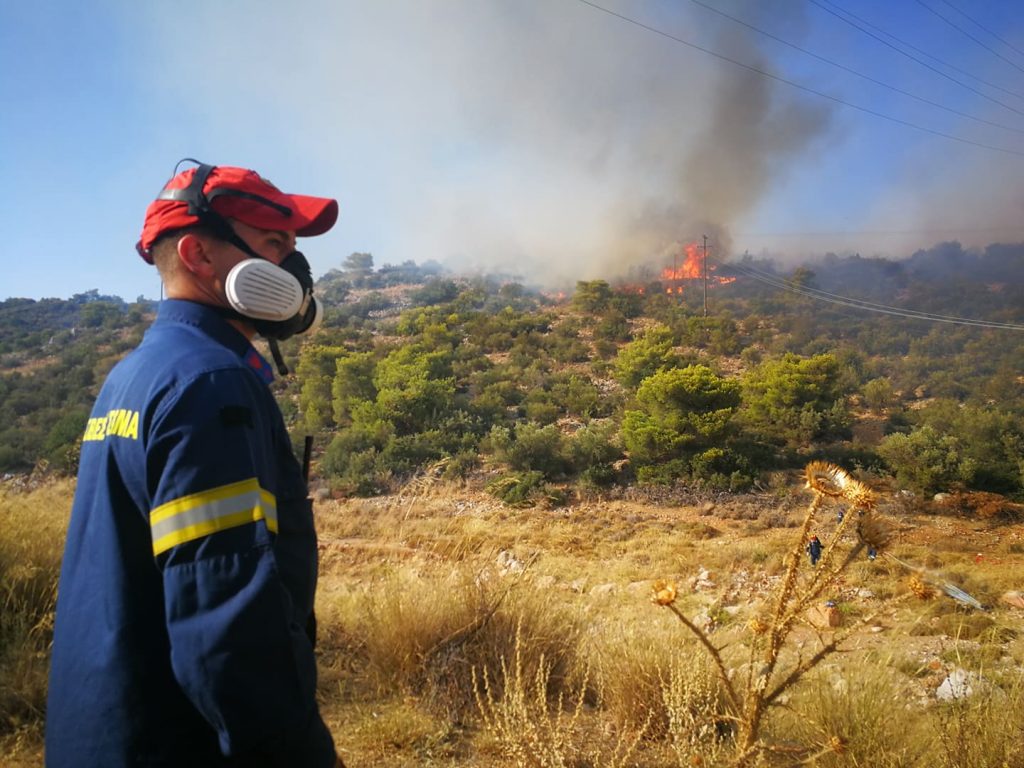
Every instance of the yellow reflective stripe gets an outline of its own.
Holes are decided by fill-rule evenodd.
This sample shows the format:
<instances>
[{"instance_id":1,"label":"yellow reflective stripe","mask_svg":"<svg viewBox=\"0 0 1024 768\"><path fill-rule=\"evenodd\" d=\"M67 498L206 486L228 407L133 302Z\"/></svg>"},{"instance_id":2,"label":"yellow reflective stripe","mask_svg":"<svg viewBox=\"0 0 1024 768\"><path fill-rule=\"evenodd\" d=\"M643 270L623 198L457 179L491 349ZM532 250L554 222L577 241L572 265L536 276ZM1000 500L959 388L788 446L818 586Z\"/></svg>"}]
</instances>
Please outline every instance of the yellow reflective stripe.
<instances>
[{"instance_id":1,"label":"yellow reflective stripe","mask_svg":"<svg viewBox=\"0 0 1024 768\"><path fill-rule=\"evenodd\" d=\"M268 529L276 533L278 529L275 496L260 487L256 478L247 480L179 498L155 508L149 515L155 556L172 547L224 530L260 520L265 520Z\"/></svg>"},{"instance_id":2,"label":"yellow reflective stripe","mask_svg":"<svg viewBox=\"0 0 1024 768\"><path fill-rule=\"evenodd\" d=\"M218 487L210 490L184 496L161 505L153 509L150 513L150 524L154 525L164 519L188 510L211 502L229 498L247 492L261 490L257 477Z\"/></svg>"}]
</instances>

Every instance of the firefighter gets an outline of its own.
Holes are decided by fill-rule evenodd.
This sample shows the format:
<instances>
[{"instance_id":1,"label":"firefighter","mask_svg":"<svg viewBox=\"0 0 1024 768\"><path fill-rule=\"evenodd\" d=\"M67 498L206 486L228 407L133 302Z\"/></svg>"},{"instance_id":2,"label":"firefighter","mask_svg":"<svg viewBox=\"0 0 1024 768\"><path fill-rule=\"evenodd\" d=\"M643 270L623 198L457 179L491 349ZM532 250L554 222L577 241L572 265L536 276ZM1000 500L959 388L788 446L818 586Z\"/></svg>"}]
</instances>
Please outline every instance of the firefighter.
<instances>
[{"instance_id":1,"label":"firefighter","mask_svg":"<svg viewBox=\"0 0 1024 768\"><path fill-rule=\"evenodd\" d=\"M115 366L104 383L86 428L59 586L47 707L46 765L55 768L154 766L341 766L332 738L316 705L313 605L317 571L316 534L306 484L272 393L273 370L251 343L257 333L272 343L314 328L319 313L308 263L296 247L296 237L323 234L335 224L339 207L334 199L286 194L250 169L199 164L174 175L148 209L137 251L159 271L167 295L140 345Z\"/></svg>"},{"instance_id":2,"label":"firefighter","mask_svg":"<svg viewBox=\"0 0 1024 768\"><path fill-rule=\"evenodd\" d=\"M822 550L822 545L819 539L816 535L812 535L807 545L806 550L809 556L811 566L816 566L816 564L820 558Z\"/></svg>"}]
</instances>

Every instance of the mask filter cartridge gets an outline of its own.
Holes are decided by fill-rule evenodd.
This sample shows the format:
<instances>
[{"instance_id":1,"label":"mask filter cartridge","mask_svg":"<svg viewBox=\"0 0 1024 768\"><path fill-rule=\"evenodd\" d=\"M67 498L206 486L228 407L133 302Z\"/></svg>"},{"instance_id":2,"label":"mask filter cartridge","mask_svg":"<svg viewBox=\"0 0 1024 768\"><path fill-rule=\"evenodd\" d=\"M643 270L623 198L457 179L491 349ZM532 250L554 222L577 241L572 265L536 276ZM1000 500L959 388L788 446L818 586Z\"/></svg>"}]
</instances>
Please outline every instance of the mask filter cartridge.
<instances>
[{"instance_id":1,"label":"mask filter cartridge","mask_svg":"<svg viewBox=\"0 0 1024 768\"><path fill-rule=\"evenodd\" d=\"M299 280L287 271L266 260L253 258L239 263L229 271L225 287L228 300L233 309L246 317L270 321L283 321L294 317L301 309L304 297L304 292Z\"/></svg>"}]
</instances>

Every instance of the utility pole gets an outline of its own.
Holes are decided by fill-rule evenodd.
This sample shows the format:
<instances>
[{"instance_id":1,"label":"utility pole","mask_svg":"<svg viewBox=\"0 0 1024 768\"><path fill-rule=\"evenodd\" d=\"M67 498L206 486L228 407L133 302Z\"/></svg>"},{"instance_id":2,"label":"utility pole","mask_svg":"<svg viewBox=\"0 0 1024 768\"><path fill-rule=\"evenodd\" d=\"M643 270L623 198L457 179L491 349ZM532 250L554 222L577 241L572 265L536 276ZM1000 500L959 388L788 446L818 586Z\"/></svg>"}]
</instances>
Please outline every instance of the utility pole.
<instances>
[{"instance_id":1,"label":"utility pole","mask_svg":"<svg viewBox=\"0 0 1024 768\"><path fill-rule=\"evenodd\" d=\"M707 300L707 283L708 279L707 256L707 235L703 235L703 307L703 314L706 319L708 313Z\"/></svg>"},{"instance_id":2,"label":"utility pole","mask_svg":"<svg viewBox=\"0 0 1024 768\"><path fill-rule=\"evenodd\" d=\"M673 247L673 266L672 279L670 283L670 293L678 294L678 280L677 265L678 255L677 250ZM677 304L680 302L678 295L674 297Z\"/></svg>"}]
</instances>

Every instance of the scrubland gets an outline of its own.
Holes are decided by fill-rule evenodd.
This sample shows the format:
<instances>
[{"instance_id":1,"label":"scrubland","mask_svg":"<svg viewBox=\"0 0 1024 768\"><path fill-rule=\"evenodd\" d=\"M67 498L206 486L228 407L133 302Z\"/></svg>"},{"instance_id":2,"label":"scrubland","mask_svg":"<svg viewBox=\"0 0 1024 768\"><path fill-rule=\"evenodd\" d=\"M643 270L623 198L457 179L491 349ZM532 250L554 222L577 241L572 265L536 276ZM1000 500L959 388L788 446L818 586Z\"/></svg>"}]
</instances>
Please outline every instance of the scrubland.
<instances>
[{"instance_id":1,"label":"scrubland","mask_svg":"<svg viewBox=\"0 0 1024 768\"><path fill-rule=\"evenodd\" d=\"M348 766L714 766L751 765L1024 767L1024 610L1002 602L1003 593L1021 588L1024 526L933 514L925 505L896 504L880 493L877 511L887 530L884 549L873 562L866 557L852 508L832 501L815 497L794 473L760 496L695 500L684 493L612 498L578 497L559 507L511 508L467 486L424 481L411 483L402 494L370 499L317 499L316 511L321 540L318 609L321 708ZM58 566L73 484L51 481L30 488L0 487L0 763L17 767L40 765L47 662ZM817 568L811 568L802 546L809 531L834 544ZM964 605L941 591L944 584L954 584L985 605L985 611ZM847 511L841 531L836 512Z\"/></svg>"}]
</instances>

